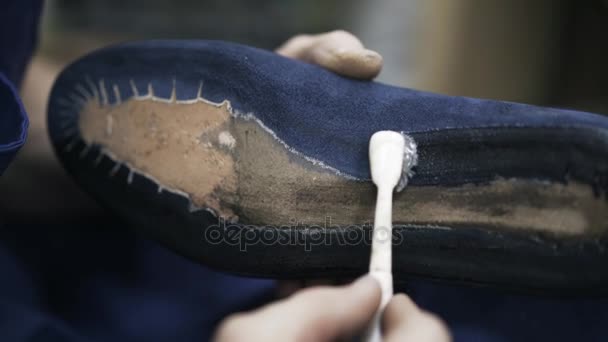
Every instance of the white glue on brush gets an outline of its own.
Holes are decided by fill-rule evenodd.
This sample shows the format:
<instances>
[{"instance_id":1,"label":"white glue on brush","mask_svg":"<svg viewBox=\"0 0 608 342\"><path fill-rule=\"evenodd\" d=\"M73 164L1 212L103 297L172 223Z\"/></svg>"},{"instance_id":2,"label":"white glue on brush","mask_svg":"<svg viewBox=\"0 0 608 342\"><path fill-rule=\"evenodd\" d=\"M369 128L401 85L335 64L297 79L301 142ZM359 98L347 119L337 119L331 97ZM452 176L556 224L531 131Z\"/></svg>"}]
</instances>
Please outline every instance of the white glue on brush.
<instances>
[{"instance_id":1,"label":"white glue on brush","mask_svg":"<svg viewBox=\"0 0 608 342\"><path fill-rule=\"evenodd\" d=\"M392 206L393 190L400 191L407 185L407 181L411 174L411 168L417 164L416 144L412 138L402 133L391 131L379 131L372 135L369 145L369 154L372 180L377 187L377 196L370 265L370 275L377 279L381 286L382 294L381 304L378 309L366 336L366 341L381 341L380 320L383 311L393 294L392 261Z\"/></svg>"}]
</instances>

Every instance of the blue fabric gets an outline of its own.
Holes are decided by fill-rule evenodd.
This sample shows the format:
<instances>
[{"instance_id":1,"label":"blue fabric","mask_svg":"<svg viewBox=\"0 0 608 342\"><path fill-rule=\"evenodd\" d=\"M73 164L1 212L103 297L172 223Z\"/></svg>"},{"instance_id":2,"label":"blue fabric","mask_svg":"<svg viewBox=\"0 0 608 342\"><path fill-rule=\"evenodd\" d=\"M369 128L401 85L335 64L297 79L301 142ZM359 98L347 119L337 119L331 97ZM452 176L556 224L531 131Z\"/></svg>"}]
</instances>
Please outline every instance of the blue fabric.
<instances>
[{"instance_id":1,"label":"blue fabric","mask_svg":"<svg viewBox=\"0 0 608 342\"><path fill-rule=\"evenodd\" d=\"M271 52L241 45L214 41L145 41L123 44L103 49L77 61L62 73L54 87L49 107L51 115L67 107L59 102L74 94L76 84L86 85L87 76L99 93L103 79L110 104L118 101L111 87L117 87L123 100L134 95L131 82L135 83L139 95L148 93L148 83L153 86L155 96L170 99L174 83L177 99L196 99L199 83L203 82L202 97L215 102L230 101L233 108L242 113L252 113L291 147L307 156L314 158L346 174L369 180L368 141L374 132L386 129L415 133L458 131L467 132L473 129L494 128L583 128L605 134L608 129L608 119L602 116L588 113L533 106L515 103L446 96L370 82L346 79L317 66L285 58ZM424 158L431 157L422 150L420 166L434 162ZM420 181L421 177L414 177L413 184ZM52 130L56 140L62 139ZM75 104L72 111L79 110Z\"/></svg>"},{"instance_id":2,"label":"blue fabric","mask_svg":"<svg viewBox=\"0 0 608 342\"><path fill-rule=\"evenodd\" d=\"M449 326L455 341L472 342L547 341L605 341L608 336L608 298L580 298L531 296L510 294L489 288L469 288L448 286L421 281L414 281L409 286L409 291L414 301L419 305L443 318Z\"/></svg>"},{"instance_id":3,"label":"blue fabric","mask_svg":"<svg viewBox=\"0 0 608 342\"><path fill-rule=\"evenodd\" d=\"M230 313L251 308L272 300L274 293L274 282L236 277L213 271L187 261L153 242L139 239L118 221L112 221L102 224L87 223L55 226L46 225L36 226L15 225L0 227L0 268L2 275L0 286L0 341L56 340L63 341L205 341L209 339L218 321Z\"/></svg>"},{"instance_id":4,"label":"blue fabric","mask_svg":"<svg viewBox=\"0 0 608 342\"><path fill-rule=\"evenodd\" d=\"M26 139L28 123L27 117L16 90L20 83L26 66L33 52L36 42L39 18L43 0L7 0L2 2L0 13L0 177Z\"/></svg>"},{"instance_id":5,"label":"blue fabric","mask_svg":"<svg viewBox=\"0 0 608 342\"><path fill-rule=\"evenodd\" d=\"M37 43L38 25L43 2L42 0L3 0L1 4L0 17L0 70L18 89L26 67Z\"/></svg>"},{"instance_id":6,"label":"blue fabric","mask_svg":"<svg viewBox=\"0 0 608 342\"><path fill-rule=\"evenodd\" d=\"M9 81L0 70L0 177L17 152L25 142L27 134L28 123L28 119L17 92L10 80Z\"/></svg>"}]
</instances>

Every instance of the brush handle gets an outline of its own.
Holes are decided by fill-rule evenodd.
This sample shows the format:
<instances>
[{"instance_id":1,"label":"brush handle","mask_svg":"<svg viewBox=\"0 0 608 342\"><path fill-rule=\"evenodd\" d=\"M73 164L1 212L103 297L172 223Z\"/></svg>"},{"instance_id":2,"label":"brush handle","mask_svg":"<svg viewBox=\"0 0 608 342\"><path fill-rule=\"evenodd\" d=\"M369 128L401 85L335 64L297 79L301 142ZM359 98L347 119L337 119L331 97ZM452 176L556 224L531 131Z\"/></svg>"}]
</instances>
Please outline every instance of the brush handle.
<instances>
[{"instance_id":1,"label":"brush handle","mask_svg":"<svg viewBox=\"0 0 608 342\"><path fill-rule=\"evenodd\" d=\"M379 272L384 272L391 273L392 266L391 262L392 256L392 205L393 189L392 187L380 185L378 188L374 222L371 256L370 259L370 273Z\"/></svg>"},{"instance_id":2,"label":"brush handle","mask_svg":"<svg viewBox=\"0 0 608 342\"><path fill-rule=\"evenodd\" d=\"M381 320L384 309L390 300L392 296L393 292L393 280L392 273L388 272L370 272L370 275L377 279L381 286L382 293L382 297L380 305L378 308L366 333L364 339L365 342L378 342L382 341L381 326Z\"/></svg>"},{"instance_id":3,"label":"brush handle","mask_svg":"<svg viewBox=\"0 0 608 342\"><path fill-rule=\"evenodd\" d=\"M388 186L379 186L378 189L371 254L370 263L370 275L377 279L380 285L382 293L381 302L377 310L365 336L365 341L370 342L378 342L382 340L381 331L381 316L393 293L393 280L391 271L392 265L392 260L391 256L392 252L392 202L393 188Z\"/></svg>"}]
</instances>

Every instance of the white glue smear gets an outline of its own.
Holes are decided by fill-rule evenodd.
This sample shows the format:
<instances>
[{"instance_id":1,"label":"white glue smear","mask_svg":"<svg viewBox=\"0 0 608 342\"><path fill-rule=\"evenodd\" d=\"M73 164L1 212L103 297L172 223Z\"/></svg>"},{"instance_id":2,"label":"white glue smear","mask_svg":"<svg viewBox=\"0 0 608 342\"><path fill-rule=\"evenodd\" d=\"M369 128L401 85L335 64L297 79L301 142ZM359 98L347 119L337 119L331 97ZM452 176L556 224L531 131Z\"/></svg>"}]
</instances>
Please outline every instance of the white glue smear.
<instances>
[{"instance_id":1,"label":"white glue smear","mask_svg":"<svg viewBox=\"0 0 608 342\"><path fill-rule=\"evenodd\" d=\"M394 190L400 191L404 188L411 173L411 168L417 164L416 144L412 138L399 132L389 131L379 131L372 135L369 145L369 155L372 180L377 187L377 198L374 222L372 246L369 274L377 279L380 284L382 292L382 299L366 336L366 342L378 342L382 340L380 328L380 318L383 311L393 294L392 259L392 203Z\"/></svg>"}]
</instances>

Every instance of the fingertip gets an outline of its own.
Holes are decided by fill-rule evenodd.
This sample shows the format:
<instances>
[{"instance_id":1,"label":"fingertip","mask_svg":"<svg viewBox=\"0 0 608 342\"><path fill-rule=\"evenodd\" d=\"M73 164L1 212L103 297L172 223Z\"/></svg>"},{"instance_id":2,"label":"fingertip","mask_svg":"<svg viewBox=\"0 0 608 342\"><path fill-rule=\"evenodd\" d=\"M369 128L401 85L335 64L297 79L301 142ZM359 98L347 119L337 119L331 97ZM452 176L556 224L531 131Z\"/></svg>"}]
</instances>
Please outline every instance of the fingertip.
<instances>
[{"instance_id":1,"label":"fingertip","mask_svg":"<svg viewBox=\"0 0 608 342\"><path fill-rule=\"evenodd\" d=\"M419 310L417 306L410 298L410 297L402 293L398 293L391 298L383 313L382 320L382 327L383 331L390 331L396 328L411 315Z\"/></svg>"},{"instance_id":2,"label":"fingertip","mask_svg":"<svg viewBox=\"0 0 608 342\"><path fill-rule=\"evenodd\" d=\"M240 313L236 313L224 318L215 331L213 337L212 341L218 341L222 342L227 341L235 341L242 340L244 336L242 333L245 327L246 323L246 314Z\"/></svg>"},{"instance_id":3,"label":"fingertip","mask_svg":"<svg viewBox=\"0 0 608 342\"><path fill-rule=\"evenodd\" d=\"M364 49L362 53L362 58L366 60L369 64L375 65L380 70L383 64L383 57L377 52L372 50L366 49Z\"/></svg>"},{"instance_id":4,"label":"fingertip","mask_svg":"<svg viewBox=\"0 0 608 342\"><path fill-rule=\"evenodd\" d=\"M377 310L381 304L382 296L382 289L381 285L376 278L375 278L369 274L361 277L351 285L352 293L350 297L354 300L353 305L359 306L361 313L366 312L366 313L362 319L365 321L369 320Z\"/></svg>"},{"instance_id":5,"label":"fingertip","mask_svg":"<svg viewBox=\"0 0 608 342\"><path fill-rule=\"evenodd\" d=\"M327 55L332 56L324 61L318 61L322 64L324 64L330 69L345 76L360 79L369 80L374 78L380 73L383 63L381 55L374 51L366 49L337 49L333 51L329 51Z\"/></svg>"},{"instance_id":6,"label":"fingertip","mask_svg":"<svg viewBox=\"0 0 608 342\"><path fill-rule=\"evenodd\" d=\"M372 79L378 76L382 69L383 65L383 57L377 52L369 49L365 49L362 54L362 58L363 62L366 66L366 73L364 79Z\"/></svg>"},{"instance_id":7,"label":"fingertip","mask_svg":"<svg viewBox=\"0 0 608 342\"><path fill-rule=\"evenodd\" d=\"M386 307L393 306L410 310L412 309L416 309L417 311L418 307L417 306L409 296L403 293L398 293L394 295L393 296Z\"/></svg>"},{"instance_id":8,"label":"fingertip","mask_svg":"<svg viewBox=\"0 0 608 342\"><path fill-rule=\"evenodd\" d=\"M401 293L393 296L389 302L384 312L382 319L382 330L386 341L410 340L425 341L446 342L451 340L451 336L448 327L441 318L434 314L423 310L418 307L408 295Z\"/></svg>"},{"instance_id":9,"label":"fingertip","mask_svg":"<svg viewBox=\"0 0 608 342\"><path fill-rule=\"evenodd\" d=\"M359 278L354 282L350 286L353 291L371 293L376 297L378 297L378 302L380 301L381 293L381 287L377 279L368 274Z\"/></svg>"}]
</instances>

